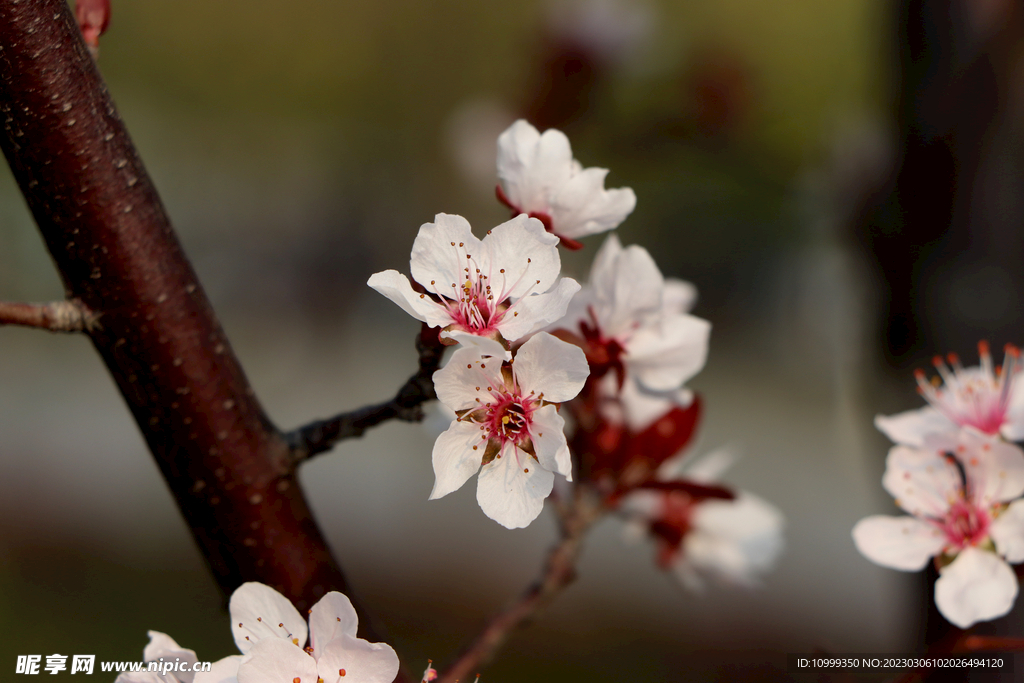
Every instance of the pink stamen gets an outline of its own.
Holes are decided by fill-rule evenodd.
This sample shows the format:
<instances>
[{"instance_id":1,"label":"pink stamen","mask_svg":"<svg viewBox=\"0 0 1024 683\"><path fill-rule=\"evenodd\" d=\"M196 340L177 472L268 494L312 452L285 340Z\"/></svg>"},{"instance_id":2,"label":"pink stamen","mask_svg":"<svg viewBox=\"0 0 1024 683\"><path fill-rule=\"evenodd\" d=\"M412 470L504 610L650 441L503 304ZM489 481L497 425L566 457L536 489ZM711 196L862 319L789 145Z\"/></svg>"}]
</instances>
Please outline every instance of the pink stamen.
<instances>
[{"instance_id":1,"label":"pink stamen","mask_svg":"<svg viewBox=\"0 0 1024 683\"><path fill-rule=\"evenodd\" d=\"M952 550L960 550L969 546L977 545L986 539L992 521L990 515L984 510L978 508L965 500L959 500L951 506L944 519L937 524L945 534Z\"/></svg>"},{"instance_id":2,"label":"pink stamen","mask_svg":"<svg viewBox=\"0 0 1024 683\"><path fill-rule=\"evenodd\" d=\"M942 381L929 382L924 372L919 370L914 373L919 393L937 410L959 426L971 426L989 434L998 434L1006 419L1014 383L1019 370L1019 350L1008 344L1003 367L994 367L987 342L979 342L980 367L974 368L964 368L956 354L948 354L949 365L940 357L936 356L932 361Z\"/></svg>"},{"instance_id":3,"label":"pink stamen","mask_svg":"<svg viewBox=\"0 0 1024 683\"><path fill-rule=\"evenodd\" d=\"M541 397L535 397L533 392L524 395L515 378L513 366L513 379L510 387L501 377L500 372L493 376L487 375L484 369L480 369L481 381L485 382L489 395L489 401L459 418L463 421L471 420L482 426L481 444L497 440L499 444L499 454L503 456L508 445L514 447L530 438L530 428L533 414L542 404ZM499 359L488 359L498 363Z\"/></svg>"}]
</instances>

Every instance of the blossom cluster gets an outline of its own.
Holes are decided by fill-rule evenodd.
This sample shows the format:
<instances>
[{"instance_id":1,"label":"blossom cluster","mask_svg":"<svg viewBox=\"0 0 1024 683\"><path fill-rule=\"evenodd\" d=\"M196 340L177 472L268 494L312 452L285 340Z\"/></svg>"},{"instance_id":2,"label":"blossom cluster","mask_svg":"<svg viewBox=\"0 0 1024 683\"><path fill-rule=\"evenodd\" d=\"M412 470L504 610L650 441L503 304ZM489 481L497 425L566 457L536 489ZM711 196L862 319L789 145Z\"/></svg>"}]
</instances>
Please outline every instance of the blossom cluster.
<instances>
[{"instance_id":1,"label":"blossom cluster","mask_svg":"<svg viewBox=\"0 0 1024 683\"><path fill-rule=\"evenodd\" d=\"M874 423L896 444L889 452L882 484L908 516L873 515L862 520L852 530L857 549L874 563L904 571L921 571L933 558L939 574L934 591L936 606L947 619L960 628L1008 614L1019 591L1017 578L1010 564L1024 562L1024 450L1010 442L1024 439L1024 391L1021 387L1019 350L1008 345L1003 365L996 368L986 342L979 343L980 366L964 368L956 356L933 361L939 376L930 382L923 371L916 372L919 392L929 405L892 416L878 416Z\"/></svg>"},{"instance_id":2,"label":"blossom cluster","mask_svg":"<svg viewBox=\"0 0 1024 683\"><path fill-rule=\"evenodd\" d=\"M715 482L730 459L717 454L697 461L686 452L700 419L701 401L684 384L705 366L711 324L689 313L697 297L693 285L664 277L648 251L637 245L625 247L611 234L598 251L585 287L562 274L558 247L582 248L579 238L616 228L633 210L637 199L631 189L604 189L605 169L584 168L574 159L566 136L555 129L542 133L520 120L498 138L498 198L514 211L512 218L477 237L464 217L441 213L420 228L412 247L408 275L390 269L370 276L367 284L424 324L423 333L454 349L445 365L431 376L436 396L454 416L431 450L435 480L429 499L445 497L477 474L477 500L484 514L510 529L525 527L539 516L559 477L599 499L601 512L613 512L656 539L659 564L692 588L701 588L707 580L750 586L770 568L781 548L782 517L774 507L749 493L735 492ZM264 584L246 583L230 597L231 629L240 652L215 663L211 672L154 675L150 672L122 674L120 683L390 683L399 671L398 657L388 645L358 639L356 613L344 594L329 592L310 610L308 624L286 598ZM196 656L166 635L151 630L145 660L195 660ZM438 673L429 665L422 680L434 680Z\"/></svg>"},{"instance_id":3,"label":"blossom cluster","mask_svg":"<svg viewBox=\"0 0 1024 683\"><path fill-rule=\"evenodd\" d=\"M289 600L275 590L261 583L250 582L242 585L232 594L229 604L232 636L241 654L228 656L214 663L209 672L181 672L161 674L152 672L121 673L114 683L279 683L283 681L298 683L391 683L399 671L399 660L394 650L387 644L368 642L356 636L358 620L355 610L347 597L339 592L329 592L310 609L308 624ZM150 630L150 642L142 653L146 662L181 660L197 662L196 652L181 647L168 635Z\"/></svg>"},{"instance_id":4,"label":"blossom cluster","mask_svg":"<svg viewBox=\"0 0 1024 683\"><path fill-rule=\"evenodd\" d=\"M509 528L525 527L538 517L559 476L598 491L606 508L646 527L661 546L659 561L694 586L700 573L747 585L771 564L781 546L781 515L767 503L694 478L671 464L692 439L699 413L699 400L683 385L706 364L710 323L690 314L697 292L691 284L664 277L650 254L640 245L623 246L612 233L597 252L586 286L562 275L558 247L582 249L580 238L617 228L636 207L632 189L604 189L606 169L584 168L574 159L568 139L558 130L539 131L521 119L498 137L497 197L514 215L478 240L463 217L441 213L421 227L411 250L409 277L392 269L373 275L367 283L425 325L436 329L443 344L458 345L447 364L433 376L437 399L455 414L449 428L436 439L432 456L435 478L431 500L453 493L477 472L477 501L486 515ZM567 439L563 407L567 408L572 440Z\"/></svg>"}]
</instances>

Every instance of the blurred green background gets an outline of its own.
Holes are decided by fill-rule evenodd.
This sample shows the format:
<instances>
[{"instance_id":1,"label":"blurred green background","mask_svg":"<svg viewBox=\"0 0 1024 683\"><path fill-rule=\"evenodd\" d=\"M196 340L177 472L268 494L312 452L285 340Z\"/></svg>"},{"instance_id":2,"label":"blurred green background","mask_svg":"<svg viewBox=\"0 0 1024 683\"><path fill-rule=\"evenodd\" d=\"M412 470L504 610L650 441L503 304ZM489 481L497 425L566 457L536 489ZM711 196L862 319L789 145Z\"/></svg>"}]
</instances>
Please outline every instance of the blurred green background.
<instances>
[{"instance_id":1,"label":"blurred green background","mask_svg":"<svg viewBox=\"0 0 1024 683\"><path fill-rule=\"evenodd\" d=\"M784 652L900 650L914 646L919 600L905 576L875 567L856 554L848 535L857 518L890 507L878 484L886 445L871 427L872 415L916 404L909 375L893 392L875 373L870 311L876 303L851 239L852 215L886 177L895 146L888 91L891 76L890 7L879 0L521 3L302 0L114 2L113 20L101 43L99 66L240 357L272 417L284 428L389 396L414 367L412 320L363 285L373 271L404 267L416 229L439 211L465 215L480 233L508 217L493 197L495 136L520 115L566 130L583 165L609 167L608 187L632 186L638 209L618 231L624 242L644 244L667 274L691 280L702 292L697 312L715 325L708 368L692 383L707 399L702 448L728 444L745 455L728 480L776 503L788 517L787 552L760 592L713 589L700 597L687 594L653 566L651 546L623 544L620 525L610 519L593 535L576 585L534 625L514 637L483 681L784 680ZM95 653L100 660L140 658L148 628L162 630L211 661L234 652L220 598L110 379L85 339L3 327L0 331L0 627L0 661L13 664L16 654ZM321 524L365 602L373 607L409 668L448 660L482 620L530 582L555 531L546 516L524 532L509 532L482 517L472 488L430 504L430 427L388 425L305 466L304 479ZM60 284L7 170L0 179L0 296L14 301L60 298ZM600 238L590 238L583 252L564 256L565 271L583 278Z\"/></svg>"}]
</instances>

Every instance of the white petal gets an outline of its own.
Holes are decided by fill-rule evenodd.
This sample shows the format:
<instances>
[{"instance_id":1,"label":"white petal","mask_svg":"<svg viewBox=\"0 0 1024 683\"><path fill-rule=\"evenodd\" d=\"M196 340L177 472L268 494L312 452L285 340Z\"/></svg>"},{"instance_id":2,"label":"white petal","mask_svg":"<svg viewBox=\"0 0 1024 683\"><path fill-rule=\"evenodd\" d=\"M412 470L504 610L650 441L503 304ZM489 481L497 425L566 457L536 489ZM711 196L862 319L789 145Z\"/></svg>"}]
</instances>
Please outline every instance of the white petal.
<instances>
[{"instance_id":1,"label":"white petal","mask_svg":"<svg viewBox=\"0 0 1024 683\"><path fill-rule=\"evenodd\" d=\"M355 636L357 631L358 619L355 609L348 597L338 591L331 591L322 597L311 609L309 618L310 638L310 645L313 649L313 659L319 659L323 654L325 647L335 639L344 635Z\"/></svg>"},{"instance_id":2,"label":"white petal","mask_svg":"<svg viewBox=\"0 0 1024 683\"><path fill-rule=\"evenodd\" d=\"M930 559L941 552L946 543L945 535L933 525L913 517L904 516L898 517L875 515L860 520L855 526L852 533L856 547L866 558L877 564L904 571L918 571L924 568Z\"/></svg>"},{"instance_id":3,"label":"white petal","mask_svg":"<svg viewBox=\"0 0 1024 683\"><path fill-rule=\"evenodd\" d=\"M439 400L453 410L459 411L490 402L491 397L486 387L499 387L504 385L500 374L501 358L488 358L486 351L493 349L485 345L477 347L460 347L452 355L448 363L433 374L433 383Z\"/></svg>"},{"instance_id":4,"label":"white petal","mask_svg":"<svg viewBox=\"0 0 1024 683\"><path fill-rule=\"evenodd\" d=\"M607 237L595 256L590 272L589 279L590 284L611 282L615 277L616 265L618 260L624 249L616 234L612 233Z\"/></svg>"},{"instance_id":5,"label":"white petal","mask_svg":"<svg viewBox=\"0 0 1024 683\"><path fill-rule=\"evenodd\" d=\"M665 278L662 300L663 314L674 314L689 313L696 304L698 296L697 289L692 283L675 278Z\"/></svg>"},{"instance_id":6,"label":"white petal","mask_svg":"<svg viewBox=\"0 0 1024 683\"><path fill-rule=\"evenodd\" d=\"M1024 376L1019 369L1013 379L1007 412L1001 431L1003 437L1011 441L1024 441L1024 382Z\"/></svg>"},{"instance_id":7,"label":"white petal","mask_svg":"<svg viewBox=\"0 0 1024 683\"><path fill-rule=\"evenodd\" d=\"M702 483L712 483L720 480L726 472L738 459L736 453L728 448L722 447L709 452L703 455L689 458L684 457L679 475L685 473L685 478ZM659 472L664 471L659 467Z\"/></svg>"},{"instance_id":8,"label":"white petal","mask_svg":"<svg viewBox=\"0 0 1024 683\"><path fill-rule=\"evenodd\" d=\"M1005 561L993 553L972 547L962 551L952 563L940 570L940 576L935 585L935 600L938 608L945 618L960 628L966 628L977 622L989 620L1003 616L1011 610L1018 592L1018 582L1013 571Z\"/></svg>"},{"instance_id":9,"label":"white petal","mask_svg":"<svg viewBox=\"0 0 1024 683\"><path fill-rule=\"evenodd\" d=\"M670 391L679 387L703 368L707 358L708 342L711 327L708 321L686 314L663 317L659 325L644 326L627 342L627 353L624 360L631 371L636 373L637 379L644 387L656 391Z\"/></svg>"},{"instance_id":10,"label":"white petal","mask_svg":"<svg viewBox=\"0 0 1024 683\"><path fill-rule=\"evenodd\" d=\"M661 310L662 294L664 280L652 257L644 248L632 244L620 252L611 269L591 273L590 283L594 290L595 301L594 309L603 332L610 336L619 336L632 332L638 321Z\"/></svg>"},{"instance_id":11,"label":"white petal","mask_svg":"<svg viewBox=\"0 0 1024 683\"><path fill-rule=\"evenodd\" d=\"M422 321L433 327L443 327L452 323L452 319L446 308L425 295L415 292L412 288L406 276L394 270L388 270L372 275L367 282L368 285L398 305L406 312L418 320Z\"/></svg>"},{"instance_id":12,"label":"white petal","mask_svg":"<svg viewBox=\"0 0 1024 683\"><path fill-rule=\"evenodd\" d=\"M327 645L323 655L318 661L319 677L326 683L392 683L399 672L399 659L394 650L386 643L373 643L348 635L344 635Z\"/></svg>"},{"instance_id":13,"label":"white petal","mask_svg":"<svg viewBox=\"0 0 1024 683\"><path fill-rule=\"evenodd\" d=\"M990 526L989 533L999 553L1005 557L1007 561L1013 564L1024 562L1024 500L1017 500L1010 504Z\"/></svg>"},{"instance_id":14,"label":"white petal","mask_svg":"<svg viewBox=\"0 0 1024 683\"><path fill-rule=\"evenodd\" d=\"M583 288L578 292L571 299L564 315L561 319L556 321L550 326L548 330L566 329L578 334L580 321L590 321L590 310L595 305L593 289L588 286Z\"/></svg>"},{"instance_id":15,"label":"white petal","mask_svg":"<svg viewBox=\"0 0 1024 683\"><path fill-rule=\"evenodd\" d=\"M580 290L580 285L572 278L561 278L551 290L541 294L525 296L516 301L504 315L497 328L503 337L511 342L561 319L566 313L569 303Z\"/></svg>"},{"instance_id":16,"label":"white petal","mask_svg":"<svg viewBox=\"0 0 1024 683\"><path fill-rule=\"evenodd\" d=\"M434 287L443 295L447 295L451 298L457 298L457 290L453 291L452 285L460 286L465 280L463 268L466 268L466 253L479 258L483 249L481 243L472 233L469 223L462 216L445 214L436 214L435 222L422 225L414 242L410 262L410 271L414 279L430 291L434 291ZM432 280L436 281L435 286L430 284Z\"/></svg>"},{"instance_id":17,"label":"white petal","mask_svg":"<svg viewBox=\"0 0 1024 683\"><path fill-rule=\"evenodd\" d=\"M604 183L608 170L597 167L584 169L574 175L558 189L552 199L551 215L554 229L557 234L570 238L577 238L616 228L635 209L636 197L631 188L605 190Z\"/></svg>"},{"instance_id":18,"label":"white petal","mask_svg":"<svg viewBox=\"0 0 1024 683\"><path fill-rule=\"evenodd\" d=\"M685 408L692 403L693 393L686 389L674 389L667 391L653 391L641 386L634 377L628 377L619 393L617 378L613 373L609 373L600 382L602 396L617 397L625 423L634 433L643 431L675 407Z\"/></svg>"},{"instance_id":19,"label":"white petal","mask_svg":"<svg viewBox=\"0 0 1024 683\"><path fill-rule=\"evenodd\" d=\"M232 655L212 663L211 671L196 673L194 683L237 683L237 674L240 663L246 658L241 655Z\"/></svg>"},{"instance_id":20,"label":"white petal","mask_svg":"<svg viewBox=\"0 0 1024 683\"><path fill-rule=\"evenodd\" d=\"M151 630L147 632L151 640L144 649L143 654L144 661L155 661L162 657L166 659L176 657L193 662L197 661L195 652L189 649L182 648L169 636L163 633Z\"/></svg>"},{"instance_id":21,"label":"white petal","mask_svg":"<svg viewBox=\"0 0 1024 683\"><path fill-rule=\"evenodd\" d=\"M539 396L543 394L543 400L556 403L567 401L578 395L589 375L589 366L584 352L578 347L563 341L545 332L539 332L520 347L512 364L516 380L520 388L526 393L532 392Z\"/></svg>"},{"instance_id":22,"label":"white petal","mask_svg":"<svg viewBox=\"0 0 1024 683\"><path fill-rule=\"evenodd\" d=\"M1024 410L1015 410L1011 408L1008 410L1005 421L1000 429L1000 435L1009 441L1019 442L1024 440Z\"/></svg>"},{"instance_id":23,"label":"white petal","mask_svg":"<svg viewBox=\"0 0 1024 683\"><path fill-rule=\"evenodd\" d=\"M896 445L889 452L883 477L883 486L896 500L897 505L911 514L920 517L943 518L949 509L950 501L960 498L960 474L956 467L935 450L925 450Z\"/></svg>"},{"instance_id":24,"label":"white petal","mask_svg":"<svg viewBox=\"0 0 1024 683\"><path fill-rule=\"evenodd\" d=\"M486 442L481 441L484 433L476 423L469 421L460 421L456 420L435 442L432 453L432 460L435 477L435 483L429 499L434 500L442 497L458 489L475 473L480 469Z\"/></svg>"},{"instance_id":25,"label":"white petal","mask_svg":"<svg viewBox=\"0 0 1024 683\"><path fill-rule=\"evenodd\" d=\"M911 446L919 448L924 446L924 437L932 433L943 432L955 433L958 429L955 424L932 407L928 406L923 408L907 411L890 416L876 415L874 425L895 443Z\"/></svg>"},{"instance_id":26,"label":"white petal","mask_svg":"<svg viewBox=\"0 0 1024 683\"><path fill-rule=\"evenodd\" d=\"M477 499L484 513L490 518L509 529L526 527L540 514L545 499L552 491L554 475L542 467L528 454L513 448L506 448L503 454L481 469L478 479Z\"/></svg>"},{"instance_id":27,"label":"white petal","mask_svg":"<svg viewBox=\"0 0 1024 683\"><path fill-rule=\"evenodd\" d=\"M740 492L734 501L708 500L698 505L694 510L693 521L694 528L685 538L682 554L691 565L702 574L723 583L744 586L756 586L761 576L773 566L783 547L782 533L784 518L777 508L756 496L746 492Z\"/></svg>"},{"instance_id":28,"label":"white petal","mask_svg":"<svg viewBox=\"0 0 1024 683\"><path fill-rule=\"evenodd\" d=\"M251 648L248 656L239 665L237 677L238 683L291 683L297 679L299 683L318 683L317 661L303 650L282 639L272 638L264 638Z\"/></svg>"},{"instance_id":29,"label":"white petal","mask_svg":"<svg viewBox=\"0 0 1024 683\"><path fill-rule=\"evenodd\" d=\"M972 500L980 507L989 507L994 504L1010 501L1024 494L1024 452L1018 446L1002 441L999 437L987 435L970 428L960 430L957 449L954 453L963 466L966 473Z\"/></svg>"},{"instance_id":30,"label":"white petal","mask_svg":"<svg viewBox=\"0 0 1024 683\"><path fill-rule=\"evenodd\" d=\"M571 482L571 457L564 433L564 421L553 405L546 405L533 413L529 431L534 445L534 449L541 467L564 476Z\"/></svg>"},{"instance_id":31,"label":"white petal","mask_svg":"<svg viewBox=\"0 0 1024 683\"><path fill-rule=\"evenodd\" d=\"M481 269L496 296L496 301L510 297L514 300L529 293L539 293L549 290L560 273L560 258L557 247L558 238L547 232L539 220L522 214L492 229L484 238Z\"/></svg>"},{"instance_id":32,"label":"white petal","mask_svg":"<svg viewBox=\"0 0 1024 683\"><path fill-rule=\"evenodd\" d=\"M450 339L456 342L461 346L472 349L481 356L487 356L511 360L511 353L499 342L491 338L473 334L462 330L445 330L440 333L441 339Z\"/></svg>"},{"instance_id":33,"label":"white petal","mask_svg":"<svg viewBox=\"0 0 1024 683\"><path fill-rule=\"evenodd\" d=\"M301 648L306 644L307 626L306 622L289 600L271 587L255 582L248 582L236 589L229 600L229 610L231 617L231 629L236 645L244 655L260 640L269 638L282 639Z\"/></svg>"},{"instance_id":34,"label":"white petal","mask_svg":"<svg viewBox=\"0 0 1024 683\"><path fill-rule=\"evenodd\" d=\"M197 662L197 655L193 650L182 648L169 636L160 632L150 630L148 634L151 640L143 650L143 658L145 662L157 661L161 658L167 661L172 661L176 659L192 663ZM188 683L193 683L194 672L175 672L173 678L169 673L159 680L167 679Z\"/></svg>"},{"instance_id":35,"label":"white petal","mask_svg":"<svg viewBox=\"0 0 1024 683\"><path fill-rule=\"evenodd\" d=\"M510 201L520 210L526 212L550 212L549 199L551 188L559 187L569 179L574 169L570 144L565 135L552 128L542 135L531 125L524 120L519 120L499 136L497 165L499 181Z\"/></svg>"}]
</instances>

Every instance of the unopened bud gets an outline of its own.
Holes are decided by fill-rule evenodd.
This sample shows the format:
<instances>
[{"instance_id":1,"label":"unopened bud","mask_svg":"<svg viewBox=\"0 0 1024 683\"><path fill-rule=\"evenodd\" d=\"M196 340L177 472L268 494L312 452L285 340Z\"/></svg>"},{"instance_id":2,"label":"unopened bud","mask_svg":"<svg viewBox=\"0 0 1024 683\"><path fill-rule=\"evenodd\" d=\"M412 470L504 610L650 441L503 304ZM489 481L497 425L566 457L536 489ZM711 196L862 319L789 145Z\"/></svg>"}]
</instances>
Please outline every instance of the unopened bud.
<instances>
[{"instance_id":1,"label":"unopened bud","mask_svg":"<svg viewBox=\"0 0 1024 683\"><path fill-rule=\"evenodd\" d=\"M110 0L76 0L75 11L76 19L86 44L95 58L98 51L99 38L106 30L109 24L111 11Z\"/></svg>"}]
</instances>

